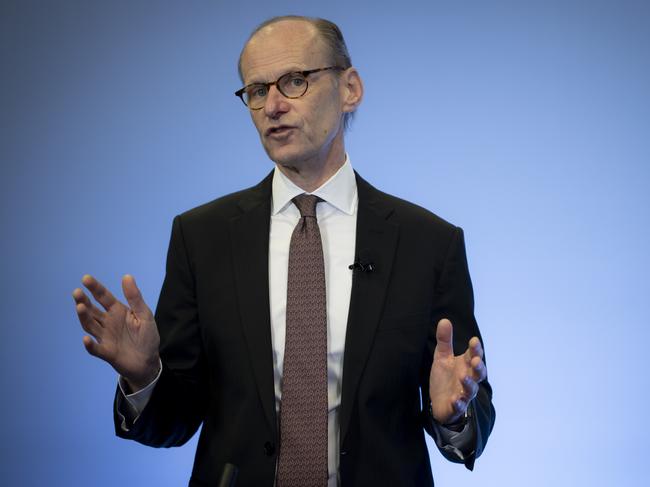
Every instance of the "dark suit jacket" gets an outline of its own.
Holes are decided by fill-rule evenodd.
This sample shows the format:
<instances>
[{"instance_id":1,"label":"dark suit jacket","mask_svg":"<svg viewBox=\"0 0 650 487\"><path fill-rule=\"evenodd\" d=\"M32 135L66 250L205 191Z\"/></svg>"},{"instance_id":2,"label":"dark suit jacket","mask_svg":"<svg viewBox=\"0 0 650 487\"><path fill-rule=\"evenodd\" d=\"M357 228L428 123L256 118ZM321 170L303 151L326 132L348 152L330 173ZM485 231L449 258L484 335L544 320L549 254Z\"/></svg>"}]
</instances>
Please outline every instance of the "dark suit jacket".
<instances>
[{"instance_id":1,"label":"dark suit jacket","mask_svg":"<svg viewBox=\"0 0 650 487\"><path fill-rule=\"evenodd\" d=\"M190 486L215 486L225 462L239 466L238 486L273 486L279 437L275 407L269 308L268 252L272 178L270 174L258 186L220 198L174 218L165 278L155 316L161 337L162 374L147 406L128 432L121 430L116 414L116 434L156 447L182 446L202 426ZM435 340L436 322L446 316L454 325L454 343L457 353L466 349L469 337L480 334L473 315L473 293L466 261L462 230L417 206L378 191L357 175L359 201L356 240L356 260L375 265L373 273L354 272L345 346L340 413L340 476L342 486L427 486L434 485L423 431L434 432L428 411L428 380ZM476 442L464 462L469 469L483 449L495 420L490 385L484 380L472 405Z\"/></svg>"}]
</instances>

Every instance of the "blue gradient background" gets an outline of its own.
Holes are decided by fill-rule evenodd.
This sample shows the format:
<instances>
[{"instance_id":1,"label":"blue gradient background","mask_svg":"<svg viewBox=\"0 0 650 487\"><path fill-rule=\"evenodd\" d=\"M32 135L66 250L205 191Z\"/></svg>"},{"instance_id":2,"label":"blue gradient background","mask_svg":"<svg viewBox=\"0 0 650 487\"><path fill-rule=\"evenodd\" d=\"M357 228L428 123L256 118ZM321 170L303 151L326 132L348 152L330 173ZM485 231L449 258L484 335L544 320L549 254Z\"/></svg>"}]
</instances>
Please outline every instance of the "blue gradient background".
<instances>
[{"instance_id":1,"label":"blue gradient background","mask_svg":"<svg viewBox=\"0 0 650 487\"><path fill-rule=\"evenodd\" d=\"M173 215L199 204L257 182L271 169L246 110L232 94L239 86L235 61L248 34L257 23L275 14L296 13L328 17L340 24L366 87L365 101L347 138L354 167L376 186L424 206L464 228L476 296L476 312L486 344L498 420L487 449L472 473L432 452L433 474L439 486L647 486L648 384L648 322L650 135L650 3L646 1L469 1L331 2L247 1L240 6L215 1L169 2L4 1L0 5L0 153L1 277L0 378L2 391L0 485L179 486L189 479L196 440L181 449L157 450L114 438L111 411L116 375L107 365L85 354L70 294L84 273L92 273L118 292L121 274L134 273L150 306L156 304Z\"/></svg>"}]
</instances>

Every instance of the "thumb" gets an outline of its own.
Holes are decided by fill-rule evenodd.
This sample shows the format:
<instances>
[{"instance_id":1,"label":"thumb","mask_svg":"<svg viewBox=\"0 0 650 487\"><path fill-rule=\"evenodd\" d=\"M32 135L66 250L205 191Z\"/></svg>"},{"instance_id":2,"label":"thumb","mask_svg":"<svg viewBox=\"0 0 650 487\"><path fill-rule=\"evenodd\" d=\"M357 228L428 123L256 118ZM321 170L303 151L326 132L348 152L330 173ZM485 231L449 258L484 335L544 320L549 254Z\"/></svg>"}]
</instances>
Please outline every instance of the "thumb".
<instances>
[{"instance_id":1,"label":"thumb","mask_svg":"<svg viewBox=\"0 0 650 487\"><path fill-rule=\"evenodd\" d=\"M150 310L144 301L140 291L137 286L134 277L127 274L122 278L122 287L124 295L130 307L135 314L139 316L144 316L150 313Z\"/></svg>"},{"instance_id":2,"label":"thumb","mask_svg":"<svg viewBox=\"0 0 650 487\"><path fill-rule=\"evenodd\" d=\"M451 323L447 318L439 320L436 331L436 339L437 343L434 354L434 357L444 357L453 356L453 328Z\"/></svg>"}]
</instances>

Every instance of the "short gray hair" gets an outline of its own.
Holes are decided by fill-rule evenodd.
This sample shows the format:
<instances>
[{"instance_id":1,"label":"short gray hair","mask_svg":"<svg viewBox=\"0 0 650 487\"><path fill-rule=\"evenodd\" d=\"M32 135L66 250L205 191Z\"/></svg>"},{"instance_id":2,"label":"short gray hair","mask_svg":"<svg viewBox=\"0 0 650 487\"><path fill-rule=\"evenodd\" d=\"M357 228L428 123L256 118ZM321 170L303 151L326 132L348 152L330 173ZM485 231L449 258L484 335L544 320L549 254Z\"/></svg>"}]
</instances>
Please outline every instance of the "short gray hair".
<instances>
[{"instance_id":1,"label":"short gray hair","mask_svg":"<svg viewBox=\"0 0 650 487\"><path fill-rule=\"evenodd\" d=\"M324 42L328 50L333 65L346 69L352 66L351 58L348 51L344 38L340 29L335 23L322 18L293 15L286 15L271 18L258 25L249 36L240 54L238 64L238 70L239 76L243 84L243 78L241 66L242 56L246 46L253 36L266 27L275 23L287 20L294 20L303 21L308 23L315 27L320 37ZM350 112L344 114L344 129L348 129L353 118L354 112Z\"/></svg>"}]
</instances>

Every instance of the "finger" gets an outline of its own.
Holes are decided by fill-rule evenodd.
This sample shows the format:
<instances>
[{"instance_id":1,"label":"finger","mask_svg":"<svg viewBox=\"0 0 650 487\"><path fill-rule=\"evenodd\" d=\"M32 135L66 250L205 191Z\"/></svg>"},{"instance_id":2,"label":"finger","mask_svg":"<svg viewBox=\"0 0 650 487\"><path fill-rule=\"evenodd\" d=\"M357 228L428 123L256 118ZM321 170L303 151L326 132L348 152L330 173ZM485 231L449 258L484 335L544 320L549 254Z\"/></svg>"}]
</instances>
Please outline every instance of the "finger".
<instances>
[{"instance_id":1,"label":"finger","mask_svg":"<svg viewBox=\"0 0 650 487\"><path fill-rule=\"evenodd\" d=\"M434 361L436 357L444 357L453 356L453 328L451 323L447 318L439 320L436 331L436 338L437 344L434 353Z\"/></svg>"},{"instance_id":2,"label":"finger","mask_svg":"<svg viewBox=\"0 0 650 487\"><path fill-rule=\"evenodd\" d=\"M87 335L85 335L82 339L85 348L87 352L91 355L99 358L105 360L102 352L100 344Z\"/></svg>"},{"instance_id":3,"label":"finger","mask_svg":"<svg viewBox=\"0 0 650 487\"><path fill-rule=\"evenodd\" d=\"M102 332L102 327L99 323L93 316L91 312L84 303L78 303L76 306L76 311L81 325L84 330L94 336L96 339L100 339Z\"/></svg>"},{"instance_id":4,"label":"finger","mask_svg":"<svg viewBox=\"0 0 650 487\"><path fill-rule=\"evenodd\" d=\"M470 338L469 345L469 350L472 357L473 357L479 356L482 360L484 356L484 352L480 341L477 336Z\"/></svg>"},{"instance_id":5,"label":"finger","mask_svg":"<svg viewBox=\"0 0 650 487\"><path fill-rule=\"evenodd\" d=\"M89 310L91 314L99 323L101 325L104 318L105 313L95 306L88 297L81 289L77 288L78 289L73 290L72 296L76 304L82 304Z\"/></svg>"},{"instance_id":6,"label":"finger","mask_svg":"<svg viewBox=\"0 0 650 487\"><path fill-rule=\"evenodd\" d=\"M471 362L474 357L483 358L483 350L480 341L477 337L472 337L468 343L468 347L462 356L467 367L471 367Z\"/></svg>"},{"instance_id":7,"label":"finger","mask_svg":"<svg viewBox=\"0 0 650 487\"><path fill-rule=\"evenodd\" d=\"M475 382L479 383L487 378L487 370L484 362L478 357L474 357L471 361L470 365L472 372L472 376Z\"/></svg>"},{"instance_id":8,"label":"finger","mask_svg":"<svg viewBox=\"0 0 650 487\"><path fill-rule=\"evenodd\" d=\"M463 393L462 394L462 398L464 402L468 403L477 396L478 389L478 385L476 381L470 376L466 376L462 382Z\"/></svg>"},{"instance_id":9,"label":"finger","mask_svg":"<svg viewBox=\"0 0 650 487\"><path fill-rule=\"evenodd\" d=\"M130 275L125 275L122 280L122 287L124 295L131 309L139 316L149 315L150 311L143 298L141 293L136 284L134 277Z\"/></svg>"},{"instance_id":10,"label":"finger","mask_svg":"<svg viewBox=\"0 0 650 487\"><path fill-rule=\"evenodd\" d=\"M96 300L107 310L114 305L118 301L108 289L93 277L89 275L84 275L82 279L83 284L91 293Z\"/></svg>"},{"instance_id":11,"label":"finger","mask_svg":"<svg viewBox=\"0 0 650 487\"><path fill-rule=\"evenodd\" d=\"M453 402L453 407L456 415L463 415L467 409L468 402L467 404L463 398L459 398Z\"/></svg>"}]
</instances>

